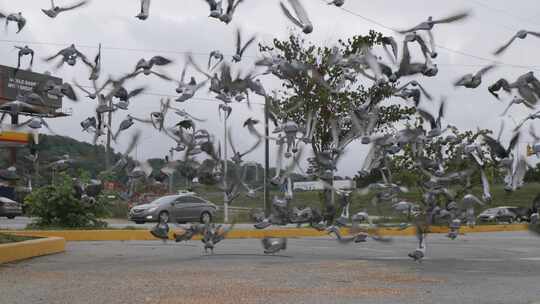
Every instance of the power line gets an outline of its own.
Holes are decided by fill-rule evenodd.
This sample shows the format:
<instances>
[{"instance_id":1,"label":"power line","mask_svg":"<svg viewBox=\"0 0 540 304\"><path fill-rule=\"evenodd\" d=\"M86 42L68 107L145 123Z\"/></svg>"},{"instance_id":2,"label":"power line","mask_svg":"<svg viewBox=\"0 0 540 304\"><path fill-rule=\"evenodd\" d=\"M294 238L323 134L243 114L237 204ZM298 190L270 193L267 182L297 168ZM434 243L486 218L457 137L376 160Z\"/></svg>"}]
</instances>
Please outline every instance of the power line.
<instances>
[{"instance_id":1,"label":"power line","mask_svg":"<svg viewBox=\"0 0 540 304\"><path fill-rule=\"evenodd\" d=\"M496 12L506 15L514 19L523 23L527 23L532 24L532 23L527 21L521 17L508 12L508 10L498 8L490 6L491 5L486 4L483 2L476 0L469 0L477 5Z\"/></svg>"},{"instance_id":2,"label":"power line","mask_svg":"<svg viewBox=\"0 0 540 304\"><path fill-rule=\"evenodd\" d=\"M528 66L508 63L491 59L481 56L472 54L458 50L453 49L442 45L436 44L436 47L451 53L454 53L463 56L472 58L483 61L511 67L529 69L534 69L539 72L540 70L535 69L535 67ZM368 17L362 15L343 7L337 7L340 9L350 14L358 17L368 22L379 26L383 28L391 31L396 33L396 30L378 21ZM321 1L326 2L325 0Z\"/></svg>"},{"instance_id":3,"label":"power line","mask_svg":"<svg viewBox=\"0 0 540 304\"><path fill-rule=\"evenodd\" d=\"M157 54L160 53L167 53L172 54L185 55L189 54L201 56L209 56L210 52L200 52L184 51L172 50L154 49L138 48L116 47L112 46L102 45L101 48L105 50L121 51L136 52ZM66 47L70 45L69 43L47 42L36 41L22 40L16 40L0 39L0 43L12 43L17 44L38 45L55 46ZM84 44L78 44L74 43L77 48L98 49L98 44L94 45ZM248 57L255 58L255 56L243 55L243 57ZM227 56L233 56L230 54L224 54Z\"/></svg>"},{"instance_id":4,"label":"power line","mask_svg":"<svg viewBox=\"0 0 540 304\"><path fill-rule=\"evenodd\" d=\"M496 23L492 21L494 20L487 20L486 18L482 18L486 20L484 21L490 23L488 24L493 24L497 26L510 32L514 33L518 31L516 28L513 28L504 24L500 23ZM469 1L467 0L463 0L461 1L469 5ZM480 17L475 16L475 20L476 19Z\"/></svg>"},{"instance_id":5,"label":"power line","mask_svg":"<svg viewBox=\"0 0 540 304\"><path fill-rule=\"evenodd\" d=\"M169 94L157 92L145 91L139 94L144 95L161 97L172 98L176 98L177 96ZM217 99L207 98L197 97L193 97L188 100L194 100L198 101L211 102L218 103L221 102ZM250 102L250 104L260 105L264 106L265 104L264 103L256 102ZM81 85L81 87L91 89L93 89L93 86L83 85Z\"/></svg>"},{"instance_id":6,"label":"power line","mask_svg":"<svg viewBox=\"0 0 540 304\"><path fill-rule=\"evenodd\" d=\"M200 56L209 56L211 52L200 52L184 51L172 50L154 49L134 48L118 47L102 45L102 49L109 50L120 51L137 52L157 54L160 53L166 53L184 55L190 54ZM439 48L447 51L453 53L483 61L520 69L535 69L539 67L514 64L494 60L471 54L458 50L452 49L448 47L440 45L435 45ZM0 43L12 43L17 44L38 45L57 46L66 47L70 43L47 42L23 40L16 40L0 39ZM387 26L372 19L365 17L345 8L340 8L343 10L351 14L359 17L369 22L380 26L391 31L395 31L395 30ZM98 49L98 45L76 44L76 47L92 49ZM462 64L439 64L448 66L452 65L459 66L465 66ZM243 55L243 57L250 58L257 58L257 56ZM226 56L233 56L230 54L223 54Z\"/></svg>"}]
</instances>

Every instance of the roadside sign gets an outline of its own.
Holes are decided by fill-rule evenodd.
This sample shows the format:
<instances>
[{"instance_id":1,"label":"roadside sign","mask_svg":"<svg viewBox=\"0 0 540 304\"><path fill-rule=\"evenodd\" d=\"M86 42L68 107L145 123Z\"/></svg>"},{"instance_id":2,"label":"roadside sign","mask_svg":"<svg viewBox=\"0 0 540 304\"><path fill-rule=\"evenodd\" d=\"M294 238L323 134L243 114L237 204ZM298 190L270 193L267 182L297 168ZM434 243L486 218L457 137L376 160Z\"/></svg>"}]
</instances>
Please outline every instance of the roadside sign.
<instances>
[{"instance_id":1,"label":"roadside sign","mask_svg":"<svg viewBox=\"0 0 540 304\"><path fill-rule=\"evenodd\" d=\"M29 143L32 138L34 132L30 132L27 128L22 128L18 129L12 128L12 126L8 124L2 124L0 127L0 148L11 147L16 147L25 146Z\"/></svg>"},{"instance_id":2,"label":"roadside sign","mask_svg":"<svg viewBox=\"0 0 540 304\"><path fill-rule=\"evenodd\" d=\"M38 93L42 98L43 104L39 101L29 101L30 104L44 108L46 108L48 112L53 112L62 107L62 97L51 94L44 91L44 87L48 82L55 85L64 83L61 78L55 77L49 75L36 73L24 70L18 70L12 67L0 65L0 104L1 104L11 101L17 100L19 95L21 95L32 93Z\"/></svg>"}]
</instances>

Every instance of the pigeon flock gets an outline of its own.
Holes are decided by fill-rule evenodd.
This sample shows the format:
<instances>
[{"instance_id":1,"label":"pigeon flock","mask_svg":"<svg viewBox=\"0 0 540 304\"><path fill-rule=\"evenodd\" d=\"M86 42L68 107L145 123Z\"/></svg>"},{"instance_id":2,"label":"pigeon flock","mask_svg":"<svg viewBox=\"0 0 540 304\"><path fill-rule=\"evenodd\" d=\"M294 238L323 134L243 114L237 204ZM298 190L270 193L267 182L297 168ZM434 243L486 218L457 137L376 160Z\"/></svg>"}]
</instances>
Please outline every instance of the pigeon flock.
<instances>
[{"instance_id":1,"label":"pigeon flock","mask_svg":"<svg viewBox=\"0 0 540 304\"><path fill-rule=\"evenodd\" d=\"M244 54L256 41L256 35L247 35L238 28L235 32L235 53L230 60L219 50L211 51L206 66L200 66L189 53L178 80L160 71L160 67L174 65L173 60L159 55L138 60L132 70L121 76L104 78L101 74L101 44L93 60L72 44L44 58L45 62L55 62L56 69L82 64L88 68L88 80L92 80L92 87L81 86L76 80L61 85L49 83L30 93L21 93L18 100L3 104L0 108L5 113L19 113L28 110L39 111L28 102L40 100L44 94L64 96L74 101L80 100L75 88L96 104L95 113L79 123L83 132L94 134L94 144L102 137L110 135L114 143L129 129L138 124L145 125L167 136L171 141L170 151L183 154L178 161L169 156L161 173L169 177L179 167L187 177L192 171L219 186L227 203L231 204L242 194L255 199L260 188L254 188L246 179L248 164L244 159L266 139L276 144L276 172L269 182L284 188L283 194L272 199L272 214L255 214L255 229L264 229L274 225L305 224L334 236L339 244L363 243L371 240L388 243L393 240L379 235L377 226L366 211L351 214L351 196L373 194L371 202L376 208L387 204L398 214L406 215L410 222L400 224L399 229L416 226L418 247L407 255L415 261L421 261L426 255L429 227L433 225L448 225L450 239L457 239L461 225L475 226L475 207L488 204L492 199L486 164L491 162L503 173L505 190L511 192L522 188L528 167L527 156L516 149L525 124L530 126L529 133L536 142L532 147L533 153L540 157L540 139L529 122L540 118L540 110L536 110L540 92L540 82L531 71L515 79L502 78L493 84L483 85L482 78L486 73L496 73L497 63L491 64L462 76L453 83L456 89L484 90L502 101L503 92L513 97L503 115L513 106L524 105L531 113L522 119L513 130L512 140L506 145L501 142L502 127L497 137L483 132L474 137L463 137L457 128L445 122L446 98L441 97L436 114L421 108L424 100L434 102L434 98L420 82L423 77L438 76L436 32L438 28L471 18L471 11L462 11L439 19L429 16L426 20L382 38L382 50L365 47L355 54L344 55L338 51L332 55L333 68L344 70L342 84L337 86L327 82L314 63L288 60L281 56L258 58L253 71L245 75L233 72L234 65L243 61ZM299 75L307 75L331 93L339 92L344 85L360 78L373 86L392 85L393 95L413 104L421 123L416 125L398 126L385 133L377 132L380 102L369 101L351 112L347 119L352 125L351 131L343 132L340 120L331 122L332 142L327 150L312 152L319 168L318 178L337 198L337 206L328 200L326 209L290 207L294 197L291 175L309 150L319 127L318 112L305 113L303 125L288 119L280 120L275 113L268 112L276 126L269 137L259 130L260 121L251 117L242 123L252 136L252 147L242 152L232 141L230 127L225 133L233 155L225 158L221 144L214 135L198 125L206 119L195 117L175 104L187 102L206 86L216 100L219 118L226 120L231 116L233 102L244 102L250 107L250 93L269 99L271 94L258 79L262 75L272 75L279 79ZM154 76L160 81L175 82L178 96L175 100L164 98L159 102L159 110L139 116L127 114L116 130L109 125L105 116L130 110L130 99L146 92L147 86L128 90L125 85L134 79ZM334 188L331 181L340 159L354 140L369 146L369 152L358 167L364 177L375 171L380 172L381 180L361 189L347 191ZM394 182L389 164L390 157L406 153L414 160L414 169L422 176L418 185L423 199L416 203L404 201L400 196L409 189ZM121 195L126 199L132 198L138 182L155 177L149 163L132 160L129 155L140 142L140 132L135 132L121 158L108 170L128 172L127 191ZM207 223L189 226L173 236L177 242L187 241L200 234L205 251L213 252L216 245L225 238L234 225L218 225ZM317 30L300 0L284 0L279 3L283 15L306 36ZM205 0L209 7L209 17L228 25L237 16L236 10L245 0ZM91 1L67 2L59 7L51 0L51 7L41 9L50 19L76 9L81 11ZM493 53L499 57L510 47L519 47L517 40L531 36L540 37L540 33L521 30ZM274 254L287 248L287 239L264 238L261 243L265 254ZM28 68L32 68L35 52L26 45L14 47L18 50L17 70L29 59ZM443 165L444 154L450 149L468 165L457 171ZM32 22L19 13L0 14L8 23L17 23L17 34ZM163 240L169 239L169 224L163 220L151 230L152 235ZM141 0L139 13L134 16L142 21L151 18L151 0ZM540 234L537 207L540 203L540 195L533 203L530 230ZM41 118L33 118L19 125L38 129L48 124ZM67 155L49 166L61 171L74 161ZM18 178L14 168L0 170L0 179L11 180ZM472 193L472 185L476 182L482 185L483 194L479 198ZM81 196L96 197L95 191L86 194L85 189L94 189L95 185L81 187ZM334 0L326 4L340 8L347 5L346 0ZM411 52L412 47L418 47L422 54L417 59ZM228 161L234 164L233 174L226 174ZM201 166L194 160L198 157L207 157ZM349 228L350 236L342 235L342 227ZM172 116L176 123L169 125L166 118ZM33 154L31 158L35 163L38 156ZM376 55L383 50L384 58Z\"/></svg>"}]
</instances>

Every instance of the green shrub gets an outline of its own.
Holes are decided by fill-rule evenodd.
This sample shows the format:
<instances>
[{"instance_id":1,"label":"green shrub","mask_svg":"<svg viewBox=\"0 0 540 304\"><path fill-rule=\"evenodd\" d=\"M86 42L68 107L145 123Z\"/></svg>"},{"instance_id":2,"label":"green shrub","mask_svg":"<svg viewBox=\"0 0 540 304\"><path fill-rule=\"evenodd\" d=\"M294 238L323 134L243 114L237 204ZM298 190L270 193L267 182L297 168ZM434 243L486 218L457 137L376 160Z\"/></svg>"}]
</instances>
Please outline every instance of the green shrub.
<instances>
[{"instance_id":1,"label":"green shrub","mask_svg":"<svg viewBox=\"0 0 540 304\"><path fill-rule=\"evenodd\" d=\"M126 219L129 211L128 204L128 202L124 201L112 201L108 206L109 213L112 218L119 219Z\"/></svg>"},{"instance_id":2,"label":"green shrub","mask_svg":"<svg viewBox=\"0 0 540 304\"><path fill-rule=\"evenodd\" d=\"M30 216L38 218L32 225L37 228L50 226L61 227L104 227L108 224L98 219L108 216L107 205L107 199L102 195L93 202L84 201L75 197L74 182L72 178L65 174L59 174L55 179L54 184L48 185L40 188L32 192L24 199L27 206L27 212Z\"/></svg>"}]
</instances>

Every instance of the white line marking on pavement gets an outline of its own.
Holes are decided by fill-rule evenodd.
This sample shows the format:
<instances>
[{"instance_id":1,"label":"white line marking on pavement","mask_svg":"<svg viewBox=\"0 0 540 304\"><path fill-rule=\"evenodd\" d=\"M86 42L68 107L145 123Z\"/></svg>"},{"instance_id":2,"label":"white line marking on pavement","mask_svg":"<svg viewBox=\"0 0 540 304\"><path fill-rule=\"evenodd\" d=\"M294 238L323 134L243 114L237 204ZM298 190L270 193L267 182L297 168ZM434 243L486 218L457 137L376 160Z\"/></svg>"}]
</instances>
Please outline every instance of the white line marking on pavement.
<instances>
[{"instance_id":1,"label":"white line marking on pavement","mask_svg":"<svg viewBox=\"0 0 540 304\"><path fill-rule=\"evenodd\" d=\"M528 258L521 258L518 260L531 261L540 261L540 257L532 257Z\"/></svg>"}]
</instances>

